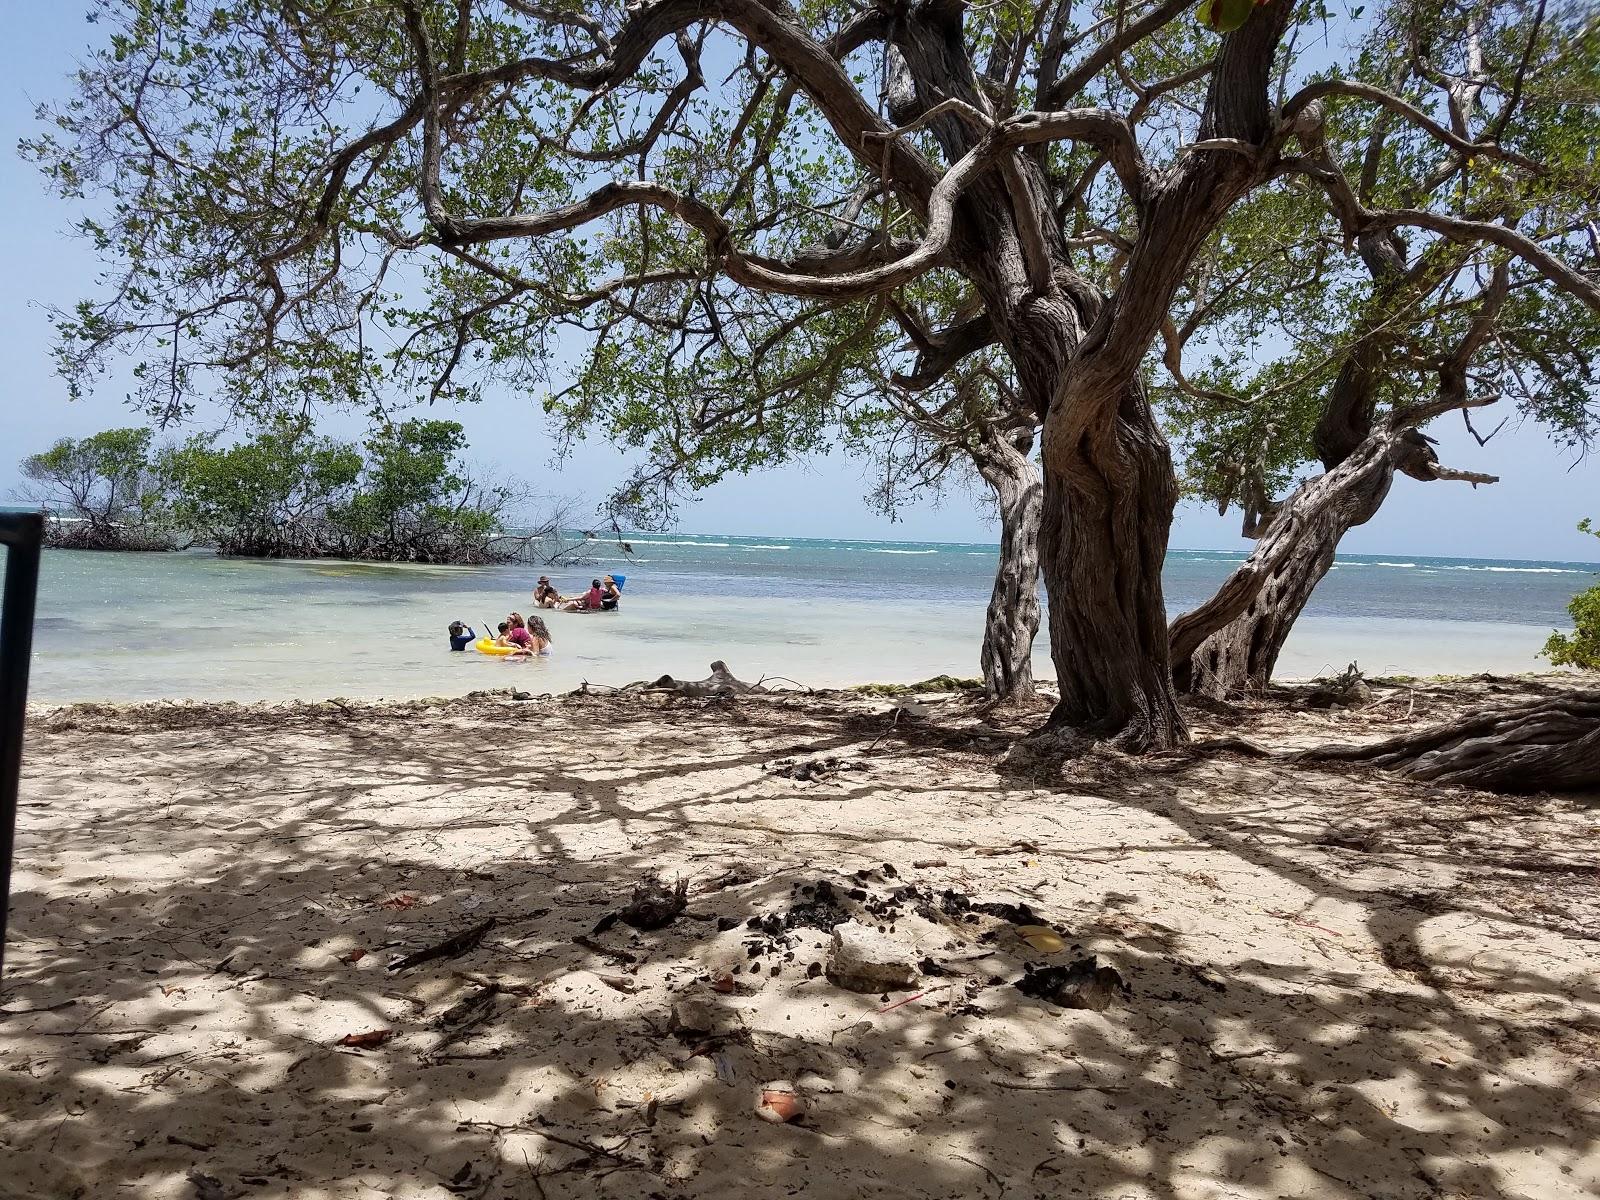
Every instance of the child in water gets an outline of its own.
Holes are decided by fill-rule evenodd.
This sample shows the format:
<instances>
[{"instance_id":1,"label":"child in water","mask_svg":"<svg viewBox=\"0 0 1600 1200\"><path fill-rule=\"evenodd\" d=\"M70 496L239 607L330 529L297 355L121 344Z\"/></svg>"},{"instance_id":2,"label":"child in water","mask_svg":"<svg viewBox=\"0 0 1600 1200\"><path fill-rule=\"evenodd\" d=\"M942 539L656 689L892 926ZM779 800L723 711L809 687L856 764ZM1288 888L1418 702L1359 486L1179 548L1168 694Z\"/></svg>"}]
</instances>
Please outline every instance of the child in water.
<instances>
[{"instance_id":1,"label":"child in water","mask_svg":"<svg viewBox=\"0 0 1600 1200\"><path fill-rule=\"evenodd\" d=\"M597 577L592 582L591 588L581 596L566 601L560 606L563 611L597 611L601 609L604 598L604 592L600 581Z\"/></svg>"},{"instance_id":2,"label":"child in water","mask_svg":"<svg viewBox=\"0 0 1600 1200\"><path fill-rule=\"evenodd\" d=\"M457 652L464 651L477 637L473 629L458 620L451 622L448 628L451 652Z\"/></svg>"}]
</instances>

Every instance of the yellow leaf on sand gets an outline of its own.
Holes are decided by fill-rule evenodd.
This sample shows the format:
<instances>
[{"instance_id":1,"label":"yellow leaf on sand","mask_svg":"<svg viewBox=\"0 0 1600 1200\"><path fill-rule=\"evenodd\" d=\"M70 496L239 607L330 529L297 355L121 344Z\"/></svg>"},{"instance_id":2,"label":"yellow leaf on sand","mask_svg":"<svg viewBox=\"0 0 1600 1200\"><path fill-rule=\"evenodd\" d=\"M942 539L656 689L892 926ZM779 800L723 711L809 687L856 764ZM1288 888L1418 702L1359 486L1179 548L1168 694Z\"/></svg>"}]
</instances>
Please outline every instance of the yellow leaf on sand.
<instances>
[{"instance_id":1,"label":"yellow leaf on sand","mask_svg":"<svg viewBox=\"0 0 1600 1200\"><path fill-rule=\"evenodd\" d=\"M1015 933L1032 948L1042 953L1054 954L1067 948L1064 939L1054 930L1045 926L1016 926Z\"/></svg>"}]
</instances>

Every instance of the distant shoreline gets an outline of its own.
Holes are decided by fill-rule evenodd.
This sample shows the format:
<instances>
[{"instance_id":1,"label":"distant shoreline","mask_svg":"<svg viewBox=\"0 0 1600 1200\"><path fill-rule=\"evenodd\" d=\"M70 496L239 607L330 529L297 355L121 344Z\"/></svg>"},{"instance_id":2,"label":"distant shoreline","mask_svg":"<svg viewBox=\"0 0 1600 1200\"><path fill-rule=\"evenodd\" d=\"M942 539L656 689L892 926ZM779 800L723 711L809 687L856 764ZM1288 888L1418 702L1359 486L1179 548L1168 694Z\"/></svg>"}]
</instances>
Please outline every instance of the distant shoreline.
<instances>
[{"instance_id":1,"label":"distant shoreline","mask_svg":"<svg viewBox=\"0 0 1600 1200\"><path fill-rule=\"evenodd\" d=\"M909 547L929 547L938 549L998 551L998 543L818 535L742 534L676 531L634 531L592 539L592 547L597 551L623 543L642 546L676 546L713 548L724 542L758 544L761 549L790 549L777 543L798 543L813 547L847 545ZM1398 567L1421 564L1468 563L1521 568L1546 567L1600 573L1600 559L1529 558L1436 554L1388 550L1338 553L1334 563ZM395 560L320 557L309 559L227 556L228 562L292 563L296 562L341 563L369 566L433 566L472 570L529 564L417 563ZM1241 562L1251 553L1248 547L1169 546L1168 555L1193 555ZM163 551L153 551L137 548L76 551L91 554L166 554L217 557L203 546ZM33 511L32 507L0 504L0 511ZM51 547L50 550L76 550L69 547ZM581 529L565 532L582 535Z\"/></svg>"}]
</instances>

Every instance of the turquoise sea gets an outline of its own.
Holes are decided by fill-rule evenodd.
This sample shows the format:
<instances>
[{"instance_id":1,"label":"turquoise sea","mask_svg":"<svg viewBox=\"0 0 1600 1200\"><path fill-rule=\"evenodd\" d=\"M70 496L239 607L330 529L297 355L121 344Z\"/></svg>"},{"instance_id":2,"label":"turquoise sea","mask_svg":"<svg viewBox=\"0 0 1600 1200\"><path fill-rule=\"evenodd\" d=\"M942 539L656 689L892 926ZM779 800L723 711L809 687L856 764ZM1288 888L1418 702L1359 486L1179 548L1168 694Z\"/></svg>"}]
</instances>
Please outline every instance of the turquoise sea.
<instances>
[{"instance_id":1,"label":"turquoise sea","mask_svg":"<svg viewBox=\"0 0 1600 1200\"><path fill-rule=\"evenodd\" d=\"M996 549L991 545L647 534L629 538L631 556L612 543L597 543L594 565L549 569L562 591L577 592L601 570L627 574L623 609L614 615L546 614L556 641L552 658L516 662L448 652L444 628L453 617L480 627L514 609L527 613L537 569L436 567L217 559L204 553L123 554L47 551L43 572L31 695L41 703L84 699L406 697L515 685L536 692L570 689L585 680L615 684L667 674L698 678L720 657L745 679L774 674L816 686L872 681L911 681L942 672L974 676ZM1290 641L1279 671L1286 677L1306 677L1356 660L1369 674L1538 670L1537 652L1552 629L1566 626L1566 601L1596 581L1597 564L1350 555L1340 557ZM1205 599L1242 555L1225 552L1173 550L1165 572L1171 610L1182 611ZM1042 636L1037 657L1040 677L1053 676Z\"/></svg>"}]
</instances>

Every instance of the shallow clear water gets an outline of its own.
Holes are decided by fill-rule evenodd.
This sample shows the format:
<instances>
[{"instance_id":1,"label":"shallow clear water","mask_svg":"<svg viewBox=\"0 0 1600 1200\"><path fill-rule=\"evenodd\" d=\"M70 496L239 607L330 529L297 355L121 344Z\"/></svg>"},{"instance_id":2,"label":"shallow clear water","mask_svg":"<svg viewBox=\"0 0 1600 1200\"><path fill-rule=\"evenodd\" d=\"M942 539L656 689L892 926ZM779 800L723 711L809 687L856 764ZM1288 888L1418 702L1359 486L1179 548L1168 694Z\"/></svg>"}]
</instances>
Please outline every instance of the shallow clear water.
<instances>
[{"instance_id":1,"label":"shallow clear water","mask_svg":"<svg viewBox=\"0 0 1600 1200\"><path fill-rule=\"evenodd\" d=\"M874 680L909 681L943 672L974 676L995 551L993 546L646 534L632 540L633 556L602 545L597 569L627 574L622 612L612 615L546 614L556 643L551 659L511 662L448 652L444 627L455 617L479 627L513 609L528 613L537 570L224 560L197 553L141 555L51 551L45 555L31 696L38 701L158 698L407 697L515 684L536 692L569 689L584 680L616 684L666 673L698 679L721 657L744 679L776 674L817 686ZM1372 674L1536 670L1537 652L1551 629L1567 625L1565 605L1574 593L1597 582L1594 564L1346 556L1321 585L1279 664L1283 676L1307 676L1354 660ZM1169 606L1178 613L1207 598L1241 555L1182 550L1170 553L1165 576ZM578 592L598 570L592 566L549 571L563 591ZM1037 670L1053 676L1041 637Z\"/></svg>"}]
</instances>

